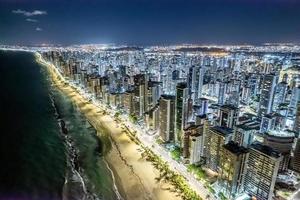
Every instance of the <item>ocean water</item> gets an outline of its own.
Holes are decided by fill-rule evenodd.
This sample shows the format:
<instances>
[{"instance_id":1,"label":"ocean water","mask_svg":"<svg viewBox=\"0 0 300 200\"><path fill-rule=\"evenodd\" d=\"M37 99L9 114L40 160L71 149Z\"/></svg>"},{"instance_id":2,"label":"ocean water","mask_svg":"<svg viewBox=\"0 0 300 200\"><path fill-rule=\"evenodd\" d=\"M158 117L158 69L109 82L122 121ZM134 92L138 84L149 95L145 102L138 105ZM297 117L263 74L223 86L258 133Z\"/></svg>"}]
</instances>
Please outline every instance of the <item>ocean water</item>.
<instances>
[{"instance_id":1,"label":"ocean water","mask_svg":"<svg viewBox=\"0 0 300 200\"><path fill-rule=\"evenodd\" d=\"M52 86L44 66L37 64L33 53L0 51L0 199L25 200L29 199L36 200L83 199L117 199L113 186L112 175L103 158L102 151L105 144L96 136L96 132L72 102L63 93Z\"/></svg>"}]
</instances>

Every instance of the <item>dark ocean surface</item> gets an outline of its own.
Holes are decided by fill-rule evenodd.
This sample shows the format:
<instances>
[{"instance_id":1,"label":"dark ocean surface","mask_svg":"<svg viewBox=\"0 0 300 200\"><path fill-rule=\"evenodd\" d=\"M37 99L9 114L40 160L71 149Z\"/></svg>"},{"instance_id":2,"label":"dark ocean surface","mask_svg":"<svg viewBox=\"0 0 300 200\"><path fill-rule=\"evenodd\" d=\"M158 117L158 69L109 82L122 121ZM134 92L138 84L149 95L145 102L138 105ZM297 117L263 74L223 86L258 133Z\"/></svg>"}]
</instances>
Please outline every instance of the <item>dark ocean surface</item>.
<instances>
[{"instance_id":1,"label":"dark ocean surface","mask_svg":"<svg viewBox=\"0 0 300 200\"><path fill-rule=\"evenodd\" d=\"M81 114L76 106L61 92L52 86L45 68L37 63L33 54L24 52L0 51L0 199L10 200L31 200L88 199L116 199L110 172L102 156L103 143L98 138L94 129Z\"/></svg>"}]
</instances>

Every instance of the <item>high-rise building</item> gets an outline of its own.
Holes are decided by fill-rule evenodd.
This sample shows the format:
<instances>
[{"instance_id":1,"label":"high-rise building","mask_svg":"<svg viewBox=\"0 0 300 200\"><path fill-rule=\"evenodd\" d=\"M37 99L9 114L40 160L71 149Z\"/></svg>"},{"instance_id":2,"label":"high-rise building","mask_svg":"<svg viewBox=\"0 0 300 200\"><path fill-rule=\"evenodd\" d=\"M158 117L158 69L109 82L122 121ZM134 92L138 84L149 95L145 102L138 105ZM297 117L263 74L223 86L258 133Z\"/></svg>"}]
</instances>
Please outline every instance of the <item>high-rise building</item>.
<instances>
[{"instance_id":1,"label":"high-rise building","mask_svg":"<svg viewBox=\"0 0 300 200\"><path fill-rule=\"evenodd\" d=\"M129 114L132 114L134 109L133 107L133 103L134 93L133 91L126 91L123 95L123 106L124 110Z\"/></svg>"},{"instance_id":2,"label":"high-rise building","mask_svg":"<svg viewBox=\"0 0 300 200\"><path fill-rule=\"evenodd\" d=\"M292 93L289 105L290 113L293 115L295 115L297 110L297 105L300 101L300 87L296 87L292 89Z\"/></svg>"},{"instance_id":3,"label":"high-rise building","mask_svg":"<svg viewBox=\"0 0 300 200\"><path fill-rule=\"evenodd\" d=\"M218 125L223 127L232 128L233 128L236 123L238 116L238 108L235 107L231 105L224 105L220 107L219 112L219 121Z\"/></svg>"},{"instance_id":4,"label":"high-rise building","mask_svg":"<svg viewBox=\"0 0 300 200\"><path fill-rule=\"evenodd\" d=\"M189 97L187 103L187 122L193 121L194 115L194 113L193 110L194 112L193 107L193 102L192 98Z\"/></svg>"},{"instance_id":5,"label":"high-rise building","mask_svg":"<svg viewBox=\"0 0 300 200\"><path fill-rule=\"evenodd\" d=\"M193 102L197 104L202 95L202 90L204 75L204 68L197 66L193 66L189 68L189 71L187 79L187 83L189 94L192 98Z\"/></svg>"},{"instance_id":6,"label":"high-rise building","mask_svg":"<svg viewBox=\"0 0 300 200\"><path fill-rule=\"evenodd\" d=\"M243 191L243 182L246 168L246 164L248 159L248 153L247 149L241 146L240 146L232 141L230 141L230 142L226 144L221 148L220 163L220 167L218 180L218 184L221 192L229 199L234 199L237 195Z\"/></svg>"},{"instance_id":7,"label":"high-rise building","mask_svg":"<svg viewBox=\"0 0 300 200\"><path fill-rule=\"evenodd\" d=\"M134 76L134 83L136 94L136 111L137 116L143 116L144 112L145 112L148 105L148 100L147 96L148 88L148 76L145 74L138 74Z\"/></svg>"},{"instance_id":8,"label":"high-rise building","mask_svg":"<svg viewBox=\"0 0 300 200\"><path fill-rule=\"evenodd\" d=\"M168 142L174 142L175 122L175 98L174 96L166 95L162 95L159 101L159 110L160 130L159 132L161 137L163 141Z\"/></svg>"},{"instance_id":9,"label":"high-rise building","mask_svg":"<svg viewBox=\"0 0 300 200\"><path fill-rule=\"evenodd\" d=\"M187 115L188 109L187 111L188 102L187 104L188 98L188 91L187 84L185 83L179 83L176 87L175 107L175 140L176 144L182 147L183 134L183 130L185 127L185 126L187 119Z\"/></svg>"},{"instance_id":10,"label":"high-rise building","mask_svg":"<svg viewBox=\"0 0 300 200\"><path fill-rule=\"evenodd\" d=\"M251 88L249 87L243 87L242 90L242 94L241 101L247 105L249 104L251 95Z\"/></svg>"},{"instance_id":11,"label":"high-rise building","mask_svg":"<svg viewBox=\"0 0 300 200\"><path fill-rule=\"evenodd\" d=\"M95 98L99 98L100 94L100 76L91 76L89 79L89 88L88 88L91 93L92 93Z\"/></svg>"},{"instance_id":12,"label":"high-rise building","mask_svg":"<svg viewBox=\"0 0 300 200\"><path fill-rule=\"evenodd\" d=\"M241 81L239 80L231 79L228 85L229 86L228 89L226 101L225 100L226 104L228 104L237 107L239 107L240 99L241 85Z\"/></svg>"},{"instance_id":13,"label":"high-rise building","mask_svg":"<svg viewBox=\"0 0 300 200\"><path fill-rule=\"evenodd\" d=\"M232 140L232 136L233 130L229 128L217 126L216 126L209 128L205 134L205 148L206 164L208 168L214 171L218 172L219 170L220 159L221 147L225 144Z\"/></svg>"},{"instance_id":14,"label":"high-rise building","mask_svg":"<svg viewBox=\"0 0 300 200\"><path fill-rule=\"evenodd\" d=\"M219 87L218 94L218 103L219 105L223 105L224 104L226 99L225 100L225 95L227 87L227 83L223 82L218 82L218 87L219 85L218 89Z\"/></svg>"},{"instance_id":15,"label":"high-rise building","mask_svg":"<svg viewBox=\"0 0 300 200\"><path fill-rule=\"evenodd\" d=\"M264 200L271 200L274 195L273 193L276 180L279 168L280 163L282 159L280 153L268 146L264 145L260 143L253 143L249 149L249 155L244 184L244 191L253 197L257 199Z\"/></svg>"},{"instance_id":16,"label":"high-rise building","mask_svg":"<svg viewBox=\"0 0 300 200\"><path fill-rule=\"evenodd\" d=\"M270 74L266 74L268 75L264 75L261 87L261 90L260 99L258 113L259 115L263 115L271 113L272 111L273 100L274 96L275 88L277 81L277 76Z\"/></svg>"},{"instance_id":17,"label":"high-rise building","mask_svg":"<svg viewBox=\"0 0 300 200\"><path fill-rule=\"evenodd\" d=\"M283 103L284 103L285 98L287 90L287 83L285 82L281 82L277 84L275 89L274 98L273 107L273 111L277 110L278 109L280 104Z\"/></svg>"},{"instance_id":18,"label":"high-rise building","mask_svg":"<svg viewBox=\"0 0 300 200\"><path fill-rule=\"evenodd\" d=\"M264 134L264 144L271 147L281 153L282 157L282 161L280 163L279 170L280 172L287 171L288 169L289 164L291 156L291 153L294 142L295 136L294 132L290 131L278 131L272 130L274 131L269 131Z\"/></svg>"},{"instance_id":19,"label":"high-rise building","mask_svg":"<svg viewBox=\"0 0 300 200\"><path fill-rule=\"evenodd\" d=\"M133 111L132 115L133 113L136 117L140 117L141 115L141 110L142 110L141 106L143 106L143 101L141 101L140 96L140 91L141 87L139 86L135 86L133 92L134 90L133 103Z\"/></svg>"},{"instance_id":20,"label":"high-rise building","mask_svg":"<svg viewBox=\"0 0 300 200\"><path fill-rule=\"evenodd\" d=\"M204 124L200 124L202 125L192 125L184 129L184 137L183 144L184 142L183 149L183 157L187 159L190 164L199 163L203 154L204 144L204 137L203 132L204 128Z\"/></svg>"},{"instance_id":21,"label":"high-rise building","mask_svg":"<svg viewBox=\"0 0 300 200\"><path fill-rule=\"evenodd\" d=\"M201 156L204 144L203 135L199 134L201 133L197 133L195 134L191 134L190 137L190 143L189 147L190 153L189 160L190 164L192 164L199 163L201 160Z\"/></svg>"},{"instance_id":22,"label":"high-rise building","mask_svg":"<svg viewBox=\"0 0 300 200\"><path fill-rule=\"evenodd\" d=\"M160 93L160 82L149 81L148 84L147 95L146 95L148 100L147 101L148 105L146 107L146 111L147 111L153 108L157 104L161 94Z\"/></svg>"},{"instance_id":23,"label":"high-rise building","mask_svg":"<svg viewBox=\"0 0 300 200\"><path fill-rule=\"evenodd\" d=\"M286 73L282 75L282 80L281 78L282 82L284 82L288 83L288 74Z\"/></svg>"},{"instance_id":24,"label":"high-rise building","mask_svg":"<svg viewBox=\"0 0 300 200\"><path fill-rule=\"evenodd\" d=\"M239 145L247 148L250 145L254 142L255 133L259 131L259 123L255 121L249 121L251 122L247 122L240 124L236 125L234 128L234 141L239 144Z\"/></svg>"},{"instance_id":25,"label":"high-rise building","mask_svg":"<svg viewBox=\"0 0 300 200\"><path fill-rule=\"evenodd\" d=\"M263 115L262 118L260 128L260 133L264 133L268 131L273 130L275 127L275 116L270 114L265 114L267 115Z\"/></svg>"},{"instance_id":26,"label":"high-rise building","mask_svg":"<svg viewBox=\"0 0 300 200\"><path fill-rule=\"evenodd\" d=\"M159 104L158 104L151 109L146 112L145 113L145 120L146 126L148 130L156 132L158 130L159 126Z\"/></svg>"},{"instance_id":27,"label":"high-rise building","mask_svg":"<svg viewBox=\"0 0 300 200\"><path fill-rule=\"evenodd\" d=\"M208 99L204 98L200 98L199 101L200 111L199 109L200 113L197 114L202 115L203 115L207 114L208 110Z\"/></svg>"}]
</instances>

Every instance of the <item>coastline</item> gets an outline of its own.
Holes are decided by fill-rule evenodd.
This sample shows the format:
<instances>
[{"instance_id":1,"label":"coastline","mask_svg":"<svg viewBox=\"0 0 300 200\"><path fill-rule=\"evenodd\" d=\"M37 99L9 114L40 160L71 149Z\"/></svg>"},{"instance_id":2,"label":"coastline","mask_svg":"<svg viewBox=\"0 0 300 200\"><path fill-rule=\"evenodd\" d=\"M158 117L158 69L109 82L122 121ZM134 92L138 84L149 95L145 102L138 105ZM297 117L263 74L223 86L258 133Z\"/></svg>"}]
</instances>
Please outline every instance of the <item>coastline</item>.
<instances>
[{"instance_id":1,"label":"coastline","mask_svg":"<svg viewBox=\"0 0 300 200\"><path fill-rule=\"evenodd\" d=\"M111 116L103 114L100 108L89 102L69 85L65 84L60 74L55 70L57 70L51 63L50 67L48 64L42 62L41 58L36 53L37 60L41 65L45 65L54 84L58 89L62 91L77 105L79 109L97 131L97 135L100 137L104 135L108 136L112 142L112 147L105 156L105 160L114 176L113 179L116 180L116 186L117 188L116 193L120 192L121 199L162 199L160 200L169 199L177 200L181 199L178 194L170 191L171 185L167 183L158 183L155 178L159 177L159 172L152 164L141 157L140 146L133 142L122 130Z\"/></svg>"}]
</instances>

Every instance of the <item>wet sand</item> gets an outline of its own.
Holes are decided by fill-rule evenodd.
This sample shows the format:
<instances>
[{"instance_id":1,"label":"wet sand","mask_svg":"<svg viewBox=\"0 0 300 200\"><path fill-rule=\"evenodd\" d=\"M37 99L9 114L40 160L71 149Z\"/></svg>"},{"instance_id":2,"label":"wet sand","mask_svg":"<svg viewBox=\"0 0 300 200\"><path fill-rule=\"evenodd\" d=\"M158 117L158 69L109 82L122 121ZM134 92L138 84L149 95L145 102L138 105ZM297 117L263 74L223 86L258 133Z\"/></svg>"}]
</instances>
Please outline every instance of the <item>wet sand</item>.
<instances>
[{"instance_id":1,"label":"wet sand","mask_svg":"<svg viewBox=\"0 0 300 200\"><path fill-rule=\"evenodd\" d=\"M74 89L70 86L64 83L60 78L53 65L46 65L53 82L58 88L71 98L88 120L94 127L97 131L97 134L101 137L105 136L111 139L112 146L105 156L105 159L114 173L117 187L123 199L132 200L152 199L163 200L176 200L183 199L175 193L171 191L173 188L167 183L158 182L154 179L159 176L159 171L153 167L151 163L142 158L140 150L140 146L133 142L122 130L118 124L110 115L104 115L102 109L89 102Z\"/></svg>"}]
</instances>

